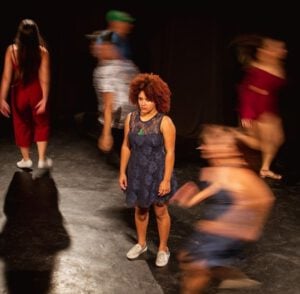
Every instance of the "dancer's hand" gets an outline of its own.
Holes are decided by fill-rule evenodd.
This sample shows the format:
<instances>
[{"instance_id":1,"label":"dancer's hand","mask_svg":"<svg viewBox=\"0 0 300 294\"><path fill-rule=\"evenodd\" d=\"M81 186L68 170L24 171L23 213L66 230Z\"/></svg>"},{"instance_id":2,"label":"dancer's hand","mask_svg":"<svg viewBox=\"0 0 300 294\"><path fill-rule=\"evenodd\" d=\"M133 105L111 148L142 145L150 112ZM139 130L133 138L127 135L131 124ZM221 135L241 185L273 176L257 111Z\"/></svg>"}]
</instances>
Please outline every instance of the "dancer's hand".
<instances>
[{"instance_id":1,"label":"dancer's hand","mask_svg":"<svg viewBox=\"0 0 300 294\"><path fill-rule=\"evenodd\" d=\"M0 110L2 114L6 117L9 117L10 115L10 107L8 103L7 104L6 100L2 100L2 102L0 104Z\"/></svg>"},{"instance_id":2,"label":"dancer's hand","mask_svg":"<svg viewBox=\"0 0 300 294\"><path fill-rule=\"evenodd\" d=\"M251 128L253 124L253 121L250 119L241 119L241 124L243 128Z\"/></svg>"},{"instance_id":3,"label":"dancer's hand","mask_svg":"<svg viewBox=\"0 0 300 294\"><path fill-rule=\"evenodd\" d=\"M124 174L120 174L119 179L119 183L120 187L124 192L127 188L127 176Z\"/></svg>"},{"instance_id":4,"label":"dancer's hand","mask_svg":"<svg viewBox=\"0 0 300 294\"><path fill-rule=\"evenodd\" d=\"M35 108L36 109L36 113L39 114L41 114L45 112L46 110L46 101L47 100L43 99L39 101Z\"/></svg>"},{"instance_id":5,"label":"dancer's hand","mask_svg":"<svg viewBox=\"0 0 300 294\"><path fill-rule=\"evenodd\" d=\"M98 147L101 151L106 152L112 151L111 150L113 146L113 137L110 135L101 135L98 140Z\"/></svg>"},{"instance_id":6,"label":"dancer's hand","mask_svg":"<svg viewBox=\"0 0 300 294\"><path fill-rule=\"evenodd\" d=\"M162 180L164 181L161 181L159 188L158 194L159 196L163 196L167 194L171 191L171 186L170 181Z\"/></svg>"}]
</instances>

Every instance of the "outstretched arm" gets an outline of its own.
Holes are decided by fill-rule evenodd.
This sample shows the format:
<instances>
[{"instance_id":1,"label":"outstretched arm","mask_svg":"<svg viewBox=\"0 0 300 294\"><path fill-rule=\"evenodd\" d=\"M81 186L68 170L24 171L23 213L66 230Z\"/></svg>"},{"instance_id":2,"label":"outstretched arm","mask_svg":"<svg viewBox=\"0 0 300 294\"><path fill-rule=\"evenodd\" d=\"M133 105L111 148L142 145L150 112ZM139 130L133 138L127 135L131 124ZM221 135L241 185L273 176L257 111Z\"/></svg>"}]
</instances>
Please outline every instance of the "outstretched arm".
<instances>
[{"instance_id":1,"label":"outstretched arm","mask_svg":"<svg viewBox=\"0 0 300 294\"><path fill-rule=\"evenodd\" d=\"M207 198L212 196L220 190L219 184L215 183L211 184L211 185L197 193L198 190L196 184L192 182L188 182L178 190L172 198L171 201L174 202L178 203L180 206L185 207L191 207L201 202Z\"/></svg>"}]
</instances>

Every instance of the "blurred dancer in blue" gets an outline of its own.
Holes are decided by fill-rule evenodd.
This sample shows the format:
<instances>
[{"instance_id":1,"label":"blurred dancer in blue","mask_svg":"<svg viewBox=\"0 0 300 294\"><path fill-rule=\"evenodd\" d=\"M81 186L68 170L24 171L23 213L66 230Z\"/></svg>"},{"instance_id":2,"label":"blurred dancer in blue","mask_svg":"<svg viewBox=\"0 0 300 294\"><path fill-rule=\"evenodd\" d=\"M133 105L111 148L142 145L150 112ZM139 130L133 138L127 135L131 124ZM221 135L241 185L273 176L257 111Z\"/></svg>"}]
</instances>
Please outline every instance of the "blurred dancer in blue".
<instances>
[{"instance_id":1,"label":"blurred dancer in blue","mask_svg":"<svg viewBox=\"0 0 300 294\"><path fill-rule=\"evenodd\" d=\"M127 38L133 26L134 19L128 14L124 12L112 10L107 13L106 17L108 24L108 29L100 32L92 45L92 54L98 59L98 64L94 71L93 76L94 85L98 99L99 122L103 126L98 141L98 146L100 150L108 155L107 160L111 163L118 166L119 162L119 156L123 138L123 134L124 122L127 114L135 109L133 105L129 103L128 94L129 96L129 85L132 79L139 71L131 59L131 53Z\"/></svg>"},{"instance_id":2,"label":"blurred dancer in blue","mask_svg":"<svg viewBox=\"0 0 300 294\"><path fill-rule=\"evenodd\" d=\"M133 27L133 24L135 20L132 16L125 12L116 10L109 10L106 15L106 20L108 24L108 28L100 33L96 40L96 44L102 44L103 40L102 36L108 33L112 34L111 35L111 42L117 46L122 58L128 59L132 59L132 54L130 46L128 39L128 35L130 34Z\"/></svg>"},{"instance_id":3,"label":"blurred dancer in blue","mask_svg":"<svg viewBox=\"0 0 300 294\"><path fill-rule=\"evenodd\" d=\"M203 218L194 225L194 232L187 240L178 256L182 272L181 293L202 293L213 277L220 280L219 288L245 288L257 286L261 283L247 277L244 273L234 267L234 260L247 244L258 240L262 232L265 222L272 207L274 199L273 193L264 181L248 168L236 141L234 132L229 128L215 125L209 125L204 127L202 135L202 144L199 148L203 158L208 161L209 166L201 169L199 183L189 182L184 185L176 192L171 201L183 207L191 207L203 202L205 206Z\"/></svg>"}]
</instances>

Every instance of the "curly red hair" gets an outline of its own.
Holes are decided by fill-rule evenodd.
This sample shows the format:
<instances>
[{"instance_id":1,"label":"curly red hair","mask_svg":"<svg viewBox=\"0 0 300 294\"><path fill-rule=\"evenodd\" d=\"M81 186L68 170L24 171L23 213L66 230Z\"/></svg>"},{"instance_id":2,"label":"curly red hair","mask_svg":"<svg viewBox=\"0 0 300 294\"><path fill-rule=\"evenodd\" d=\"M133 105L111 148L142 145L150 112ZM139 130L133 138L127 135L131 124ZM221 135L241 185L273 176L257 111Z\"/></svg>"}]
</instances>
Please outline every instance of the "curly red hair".
<instances>
[{"instance_id":1,"label":"curly red hair","mask_svg":"<svg viewBox=\"0 0 300 294\"><path fill-rule=\"evenodd\" d=\"M167 84L158 75L145 73L138 74L131 82L129 94L129 99L133 104L138 105L138 97L140 92L143 91L148 99L154 102L156 106L158 112L164 113L168 113L170 109L170 102L171 92Z\"/></svg>"}]
</instances>

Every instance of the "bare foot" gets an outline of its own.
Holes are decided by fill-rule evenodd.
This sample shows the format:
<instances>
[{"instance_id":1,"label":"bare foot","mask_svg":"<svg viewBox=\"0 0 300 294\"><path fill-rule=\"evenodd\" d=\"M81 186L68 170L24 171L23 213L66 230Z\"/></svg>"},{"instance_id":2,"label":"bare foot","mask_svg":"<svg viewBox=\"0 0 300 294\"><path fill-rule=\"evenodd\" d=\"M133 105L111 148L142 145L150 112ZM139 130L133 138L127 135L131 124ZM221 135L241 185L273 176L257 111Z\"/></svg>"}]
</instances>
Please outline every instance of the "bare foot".
<instances>
[{"instance_id":1,"label":"bare foot","mask_svg":"<svg viewBox=\"0 0 300 294\"><path fill-rule=\"evenodd\" d=\"M227 279L222 281L218 287L218 288L223 289L230 289L247 288L256 288L260 286L261 284L261 283L255 280L247 278L243 278L239 279Z\"/></svg>"},{"instance_id":2,"label":"bare foot","mask_svg":"<svg viewBox=\"0 0 300 294\"><path fill-rule=\"evenodd\" d=\"M277 174L271 171L272 170L267 170L263 169L261 170L260 171L260 176L263 178L269 178L279 180L283 177L279 174Z\"/></svg>"}]
</instances>

